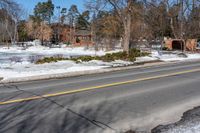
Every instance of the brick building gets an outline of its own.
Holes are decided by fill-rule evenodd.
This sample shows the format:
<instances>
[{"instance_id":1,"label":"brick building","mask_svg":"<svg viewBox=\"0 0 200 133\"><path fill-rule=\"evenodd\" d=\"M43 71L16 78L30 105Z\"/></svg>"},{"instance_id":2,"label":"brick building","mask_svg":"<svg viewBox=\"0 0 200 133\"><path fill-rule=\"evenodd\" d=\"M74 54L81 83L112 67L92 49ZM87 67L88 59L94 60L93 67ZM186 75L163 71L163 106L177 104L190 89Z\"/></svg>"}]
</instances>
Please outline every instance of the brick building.
<instances>
[{"instance_id":1,"label":"brick building","mask_svg":"<svg viewBox=\"0 0 200 133\"><path fill-rule=\"evenodd\" d=\"M94 45L93 41L92 40L92 36L91 31L87 30L77 30L74 35L74 45L77 46L90 46Z\"/></svg>"},{"instance_id":2,"label":"brick building","mask_svg":"<svg viewBox=\"0 0 200 133\"><path fill-rule=\"evenodd\" d=\"M64 43L69 42L71 41L70 36L72 36L72 32L70 32L70 26L65 24L61 24L55 23L51 25L51 27L53 31L52 39L53 41L57 41L59 40L61 42L66 42Z\"/></svg>"},{"instance_id":3,"label":"brick building","mask_svg":"<svg viewBox=\"0 0 200 133\"><path fill-rule=\"evenodd\" d=\"M91 31L87 30L80 30L76 29L76 30L72 27L68 26L70 25L62 24L55 23L51 25L51 27L53 31L52 40L56 42L58 42L59 39L59 42L69 43L74 45L75 46L90 46L94 44L92 40L92 38Z\"/></svg>"},{"instance_id":4,"label":"brick building","mask_svg":"<svg viewBox=\"0 0 200 133\"><path fill-rule=\"evenodd\" d=\"M178 50L187 51L191 51L195 52L196 51L198 46L197 45L197 39L189 39L185 40L181 39L166 39L164 42L165 47L166 47L170 50Z\"/></svg>"}]
</instances>

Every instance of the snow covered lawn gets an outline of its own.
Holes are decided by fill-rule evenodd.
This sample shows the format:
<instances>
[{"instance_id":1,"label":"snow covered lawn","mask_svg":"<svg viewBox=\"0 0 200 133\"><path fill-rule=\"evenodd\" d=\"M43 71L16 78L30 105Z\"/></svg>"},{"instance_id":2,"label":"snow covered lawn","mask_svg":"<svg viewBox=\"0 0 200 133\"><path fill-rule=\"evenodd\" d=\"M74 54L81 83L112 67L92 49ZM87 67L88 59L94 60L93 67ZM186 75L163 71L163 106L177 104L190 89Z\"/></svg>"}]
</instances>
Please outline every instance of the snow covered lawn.
<instances>
[{"instance_id":1,"label":"snow covered lawn","mask_svg":"<svg viewBox=\"0 0 200 133\"><path fill-rule=\"evenodd\" d=\"M188 53L182 54L182 53L177 51L173 52L166 52L152 51L151 57L154 58L156 58L162 61L168 62L171 61L182 61L191 60L200 59L200 54L198 53Z\"/></svg>"},{"instance_id":2,"label":"snow covered lawn","mask_svg":"<svg viewBox=\"0 0 200 133\"><path fill-rule=\"evenodd\" d=\"M57 48L50 48L39 46L34 46L24 50L20 47L10 47L12 48L8 49L5 47L0 47L0 77L4 77L4 80L23 77L36 76L40 75L57 74L61 73L74 72L90 70L95 70L104 68L108 67L119 66L129 65L133 63L131 62L123 61L119 60L112 62L106 62L98 61L94 60L89 62L76 63L72 61L61 61L53 63L37 64L33 63L30 59L34 56L37 58L46 57L57 56L57 55L65 57L79 56L88 55L92 55L90 56L96 55L101 56L106 54L107 53L118 52L122 50L111 51L107 52L103 51L99 51L97 52L92 49L86 49L83 47L69 48L71 47Z\"/></svg>"},{"instance_id":3,"label":"snow covered lawn","mask_svg":"<svg viewBox=\"0 0 200 133\"><path fill-rule=\"evenodd\" d=\"M12 47L8 49L4 47L0 47L0 77L1 77L5 78L3 80L11 79L16 78L34 76L54 74L83 71L90 70L94 70L106 68L111 67L131 65L135 63L126 61L118 60L111 62L106 62L94 60L87 62L78 63L78 64L74 62L69 60L56 62L54 63L36 64L31 61L32 57L37 57L52 56L61 55L65 57L77 56L88 55L97 55L99 56L104 55L109 52L101 51L96 52L92 49L86 49L82 47L74 48L67 47L59 48L50 48L39 46L35 46L29 48L25 50L19 47ZM187 57L181 57L176 54L172 53L163 53L155 51L152 51L152 54L149 56L141 57L137 58L135 62L140 62L160 60L165 61L179 61L195 59L200 59L200 54L187 54ZM117 50L115 51L110 51L109 53L122 51L121 50Z\"/></svg>"}]
</instances>

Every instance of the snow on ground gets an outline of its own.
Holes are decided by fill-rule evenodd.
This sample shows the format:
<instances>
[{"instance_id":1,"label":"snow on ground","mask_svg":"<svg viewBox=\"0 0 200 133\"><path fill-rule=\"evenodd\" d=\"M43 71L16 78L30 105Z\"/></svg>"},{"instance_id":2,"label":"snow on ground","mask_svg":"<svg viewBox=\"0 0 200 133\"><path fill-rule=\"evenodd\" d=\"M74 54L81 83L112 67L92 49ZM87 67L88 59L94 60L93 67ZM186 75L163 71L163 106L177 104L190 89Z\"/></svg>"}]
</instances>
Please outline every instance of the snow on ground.
<instances>
[{"instance_id":1,"label":"snow on ground","mask_svg":"<svg viewBox=\"0 0 200 133\"><path fill-rule=\"evenodd\" d=\"M111 51L107 52L103 51L99 51L97 52L92 49L86 49L83 47L78 47L74 48L68 47L55 48L51 48L39 46L35 46L31 47L28 47L30 48L24 50L23 48L19 47L10 47L10 50L5 47L0 47L0 77L4 77L4 80L12 78L16 78L23 77L43 75L54 74L82 71L89 70L93 70L102 69L108 67L110 67L125 66L134 64L134 62L130 62L126 61L118 60L111 62L106 62L94 60L87 62L83 62L78 64L72 61L61 61L53 63L39 64L34 64L31 60L33 56L39 58L46 56L51 56L60 55L66 57L74 56L91 55L97 55L99 56L104 55L107 53L118 52L122 50ZM143 57L138 57L135 62L140 62L160 60L165 61L179 61L195 59L200 59L200 54L187 54L187 57L179 56L177 54L173 53L164 53L156 51L152 51L152 55Z\"/></svg>"},{"instance_id":2,"label":"snow on ground","mask_svg":"<svg viewBox=\"0 0 200 133\"><path fill-rule=\"evenodd\" d=\"M40 46L33 46L26 49L21 48L23 47L10 47L9 49L6 47L2 47L0 48L0 52L12 53L21 54L23 53L28 54L32 54L49 55L61 54L69 56L88 55L96 55L100 56L105 54L105 51L95 51L95 50L90 48L88 49L84 48L86 47L66 47L56 48L52 48ZM107 53L117 52L122 50L116 50L114 51L110 51Z\"/></svg>"},{"instance_id":3,"label":"snow on ground","mask_svg":"<svg viewBox=\"0 0 200 133\"><path fill-rule=\"evenodd\" d=\"M152 51L151 57L156 59L156 58L162 61L168 62L171 61L184 61L189 60L200 59L200 54L198 53L189 53L183 54L180 52L174 51L176 52L166 52Z\"/></svg>"},{"instance_id":4,"label":"snow on ground","mask_svg":"<svg viewBox=\"0 0 200 133\"><path fill-rule=\"evenodd\" d=\"M97 52L93 50L87 49L86 49L83 47L78 47L74 48L70 47L54 48L45 47L41 46L33 46L26 49L21 48L23 47L10 47L10 49L9 49L6 47L4 47L0 48L0 53L6 53L14 55L28 55L26 56L31 55L42 55L46 56L48 55L52 56L50 55L62 54L64 56L72 56L89 55L103 55L106 53L103 51L99 51Z\"/></svg>"},{"instance_id":5,"label":"snow on ground","mask_svg":"<svg viewBox=\"0 0 200 133\"><path fill-rule=\"evenodd\" d=\"M199 121L194 123L193 122L189 122L184 125L180 125L176 127L174 127L165 132L162 133L200 133L200 125Z\"/></svg>"},{"instance_id":6,"label":"snow on ground","mask_svg":"<svg viewBox=\"0 0 200 133\"><path fill-rule=\"evenodd\" d=\"M34 76L50 74L56 74L69 72L73 72L89 70L94 70L103 68L106 66L93 66L87 65L77 64L72 61L60 61L60 62L45 64L40 64L38 65L30 63L20 63L12 64L9 66L5 67L1 69L0 70L0 76L4 77L4 79L15 78L23 77Z\"/></svg>"},{"instance_id":7,"label":"snow on ground","mask_svg":"<svg viewBox=\"0 0 200 133\"><path fill-rule=\"evenodd\" d=\"M159 60L155 57L149 56L146 56L142 57L137 57L135 62L141 62L154 61Z\"/></svg>"},{"instance_id":8,"label":"snow on ground","mask_svg":"<svg viewBox=\"0 0 200 133\"><path fill-rule=\"evenodd\" d=\"M103 51L99 51L97 52L92 49L86 49L83 47L79 47L73 48L69 47L55 48L51 48L39 46L35 46L29 48L25 50L20 47L10 47L10 50L5 47L1 47L0 50L0 77L4 77L4 80L14 78L16 78L34 76L42 75L55 74L71 72L76 72L80 71L93 70L101 69L107 67L119 66L123 66L127 64L130 64L130 62L122 61L118 60L118 61L108 63L100 61L95 61L85 62L77 64L75 62L71 61L61 61L53 63L38 64L38 65L35 64L30 61L30 57L35 56L39 56L40 58L44 56L50 56L61 55L65 57L75 56L90 55L97 55L99 56L104 55L107 53L117 52L122 50L111 51L107 52Z\"/></svg>"}]
</instances>

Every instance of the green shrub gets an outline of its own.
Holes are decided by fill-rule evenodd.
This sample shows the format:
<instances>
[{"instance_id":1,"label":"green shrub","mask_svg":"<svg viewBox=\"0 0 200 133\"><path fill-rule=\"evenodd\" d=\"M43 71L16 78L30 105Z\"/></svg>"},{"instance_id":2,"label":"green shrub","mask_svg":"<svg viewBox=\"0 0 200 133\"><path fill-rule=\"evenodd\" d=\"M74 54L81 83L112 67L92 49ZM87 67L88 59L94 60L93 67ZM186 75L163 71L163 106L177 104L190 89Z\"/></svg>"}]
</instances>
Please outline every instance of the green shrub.
<instances>
[{"instance_id":1,"label":"green shrub","mask_svg":"<svg viewBox=\"0 0 200 133\"><path fill-rule=\"evenodd\" d=\"M71 60L77 63L86 62L88 62L92 60L101 60L105 62L109 62L117 60L123 60L132 61L132 62L136 60L136 57L145 56L149 55L149 53L143 52L142 52L139 50L134 48L129 50L129 54L127 54L127 52L108 53L103 56L82 56L74 58L69 58L71 59L65 58L61 57L63 56L51 57L46 57L42 59L40 59L35 63L37 64L41 64L46 63L55 62L63 60Z\"/></svg>"},{"instance_id":2,"label":"green shrub","mask_svg":"<svg viewBox=\"0 0 200 133\"><path fill-rule=\"evenodd\" d=\"M146 52L141 52L141 56L149 56L151 54Z\"/></svg>"},{"instance_id":3,"label":"green shrub","mask_svg":"<svg viewBox=\"0 0 200 133\"><path fill-rule=\"evenodd\" d=\"M101 60L106 61L104 62L109 62L114 61L114 56L111 56L113 55L109 53L101 57Z\"/></svg>"},{"instance_id":4,"label":"green shrub","mask_svg":"<svg viewBox=\"0 0 200 133\"><path fill-rule=\"evenodd\" d=\"M94 59L94 57L90 56L81 56L76 59L83 61L81 62L88 62Z\"/></svg>"},{"instance_id":5,"label":"green shrub","mask_svg":"<svg viewBox=\"0 0 200 133\"><path fill-rule=\"evenodd\" d=\"M123 60L126 60L128 56L129 55L125 52L116 52L118 53L113 53L112 55L115 61L116 60L121 60L119 59Z\"/></svg>"},{"instance_id":6,"label":"green shrub","mask_svg":"<svg viewBox=\"0 0 200 133\"><path fill-rule=\"evenodd\" d=\"M69 42L64 42L64 44L66 44L68 46L72 44L68 41Z\"/></svg>"},{"instance_id":7,"label":"green shrub","mask_svg":"<svg viewBox=\"0 0 200 133\"><path fill-rule=\"evenodd\" d=\"M76 39L76 43L80 43L81 40L77 37Z\"/></svg>"},{"instance_id":8,"label":"green shrub","mask_svg":"<svg viewBox=\"0 0 200 133\"><path fill-rule=\"evenodd\" d=\"M107 53L107 54L98 58L96 56L96 60L102 60L106 62L110 62L116 60L126 60L128 56L129 55L125 52L116 52L118 53L114 53L110 54L112 53Z\"/></svg>"},{"instance_id":9,"label":"green shrub","mask_svg":"<svg viewBox=\"0 0 200 133\"><path fill-rule=\"evenodd\" d=\"M137 49L133 48L134 49L130 49L129 52L129 56L134 57L140 57L141 55L141 51Z\"/></svg>"},{"instance_id":10,"label":"green shrub","mask_svg":"<svg viewBox=\"0 0 200 133\"><path fill-rule=\"evenodd\" d=\"M129 59L128 57L129 61L135 61L136 59L136 57L147 56L151 53L143 52L140 51L140 50L133 48L134 49L130 49L129 52Z\"/></svg>"},{"instance_id":11,"label":"green shrub","mask_svg":"<svg viewBox=\"0 0 200 133\"><path fill-rule=\"evenodd\" d=\"M168 51L170 49L167 47L163 47L162 50L164 50Z\"/></svg>"},{"instance_id":12,"label":"green shrub","mask_svg":"<svg viewBox=\"0 0 200 133\"><path fill-rule=\"evenodd\" d=\"M41 64L48 63L55 62L63 60L70 60L68 58L58 57L45 57L42 59L40 59L36 61L36 64Z\"/></svg>"}]
</instances>

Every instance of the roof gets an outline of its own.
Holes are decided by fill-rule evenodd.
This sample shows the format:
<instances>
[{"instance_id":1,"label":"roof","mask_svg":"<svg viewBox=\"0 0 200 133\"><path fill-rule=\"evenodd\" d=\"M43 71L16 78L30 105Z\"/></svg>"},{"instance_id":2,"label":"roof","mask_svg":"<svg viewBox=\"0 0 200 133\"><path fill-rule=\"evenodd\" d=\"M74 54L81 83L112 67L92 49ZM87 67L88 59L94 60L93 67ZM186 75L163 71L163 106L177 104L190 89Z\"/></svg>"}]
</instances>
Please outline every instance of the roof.
<instances>
[{"instance_id":1,"label":"roof","mask_svg":"<svg viewBox=\"0 0 200 133\"><path fill-rule=\"evenodd\" d=\"M91 35L91 31L87 30L80 30L76 31L75 35L78 36L86 36Z\"/></svg>"}]
</instances>

